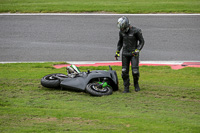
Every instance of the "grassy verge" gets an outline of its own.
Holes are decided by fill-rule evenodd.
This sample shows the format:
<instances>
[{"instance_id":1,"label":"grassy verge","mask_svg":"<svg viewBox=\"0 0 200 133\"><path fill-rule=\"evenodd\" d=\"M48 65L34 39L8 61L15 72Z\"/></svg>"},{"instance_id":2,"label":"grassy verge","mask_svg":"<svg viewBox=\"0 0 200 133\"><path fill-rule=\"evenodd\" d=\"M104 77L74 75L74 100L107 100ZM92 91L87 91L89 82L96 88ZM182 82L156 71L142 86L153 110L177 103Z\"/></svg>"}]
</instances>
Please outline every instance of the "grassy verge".
<instances>
[{"instance_id":1,"label":"grassy verge","mask_svg":"<svg viewBox=\"0 0 200 133\"><path fill-rule=\"evenodd\" d=\"M186 68L179 70L173 70L168 67L162 67L144 66L140 67L141 76L140 81L142 90L137 93L133 91L133 85L131 84L132 89L130 94L123 94L122 92L123 88L121 76L121 67L114 66L113 69L118 72L120 90L109 96L99 97L93 97L83 92L62 91L60 90L44 88L40 84L40 80L44 75L52 73L65 73L65 69L55 69L52 67L52 63L32 63L23 64L0 64L0 132L7 132L67 132L65 131L74 132L129 132L179 132L183 133L194 132L199 132L200 128L200 68ZM79 67L83 71L97 69L108 69L108 67Z\"/></svg>"},{"instance_id":2,"label":"grassy verge","mask_svg":"<svg viewBox=\"0 0 200 133\"><path fill-rule=\"evenodd\" d=\"M105 12L126 13L200 13L200 1L198 0L147 0L142 0L138 1L130 0L123 1L125 0L77 0L73 1L67 0L17 0L0 0L0 12L11 12L13 13L18 12L27 13L54 12Z\"/></svg>"}]
</instances>

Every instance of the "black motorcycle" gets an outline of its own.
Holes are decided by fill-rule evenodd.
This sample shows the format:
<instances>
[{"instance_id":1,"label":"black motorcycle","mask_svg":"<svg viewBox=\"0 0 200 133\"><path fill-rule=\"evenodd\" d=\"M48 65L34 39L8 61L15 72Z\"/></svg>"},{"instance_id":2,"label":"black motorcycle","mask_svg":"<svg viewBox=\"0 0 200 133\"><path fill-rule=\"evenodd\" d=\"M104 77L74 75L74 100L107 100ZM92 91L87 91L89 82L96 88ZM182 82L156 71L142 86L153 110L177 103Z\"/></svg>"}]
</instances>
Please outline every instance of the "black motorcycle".
<instances>
[{"instance_id":1,"label":"black motorcycle","mask_svg":"<svg viewBox=\"0 0 200 133\"><path fill-rule=\"evenodd\" d=\"M70 65L72 66L68 66L67 69L68 74L67 75L59 73L51 74L44 76L41 80L42 87L43 86L49 88L58 88L76 91L80 91L87 92L92 95L95 96L111 95L113 91L117 91L118 89L118 80L116 71L112 70L111 66L109 66L110 70L96 70L92 71L88 70L87 72L80 72L80 70L74 65Z\"/></svg>"}]
</instances>

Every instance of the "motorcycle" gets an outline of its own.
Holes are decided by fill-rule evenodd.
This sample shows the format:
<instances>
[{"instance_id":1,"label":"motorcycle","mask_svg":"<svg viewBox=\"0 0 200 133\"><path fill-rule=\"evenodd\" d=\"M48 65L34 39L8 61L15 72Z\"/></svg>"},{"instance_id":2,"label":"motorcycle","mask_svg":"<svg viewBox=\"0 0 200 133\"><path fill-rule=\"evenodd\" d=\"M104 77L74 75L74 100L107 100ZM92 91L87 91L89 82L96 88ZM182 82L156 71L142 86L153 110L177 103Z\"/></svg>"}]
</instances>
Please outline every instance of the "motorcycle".
<instances>
[{"instance_id":1,"label":"motorcycle","mask_svg":"<svg viewBox=\"0 0 200 133\"><path fill-rule=\"evenodd\" d=\"M44 76L41 80L41 85L48 88L58 88L76 91L79 91L86 92L94 96L100 96L107 95L111 95L113 92L118 90L118 80L116 71L112 70L111 66L109 66L109 70L95 70L91 71L89 70L86 72L81 72L78 67L74 66L76 65L71 65L66 68L68 73L67 75L60 73L51 74Z\"/></svg>"}]
</instances>

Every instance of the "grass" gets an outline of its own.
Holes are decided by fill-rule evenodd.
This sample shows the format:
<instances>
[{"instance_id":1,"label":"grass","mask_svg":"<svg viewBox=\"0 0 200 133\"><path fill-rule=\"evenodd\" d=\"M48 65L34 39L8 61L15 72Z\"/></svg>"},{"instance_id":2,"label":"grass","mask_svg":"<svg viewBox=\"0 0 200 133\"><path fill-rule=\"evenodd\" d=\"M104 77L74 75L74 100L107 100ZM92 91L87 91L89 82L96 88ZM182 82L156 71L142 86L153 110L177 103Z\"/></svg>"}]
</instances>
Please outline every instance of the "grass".
<instances>
[{"instance_id":1,"label":"grass","mask_svg":"<svg viewBox=\"0 0 200 133\"><path fill-rule=\"evenodd\" d=\"M140 80L141 91L136 93L133 88L133 84L131 84L131 94L123 94L123 83L121 77L121 67L115 66L112 68L118 72L120 90L109 96L99 97L93 97L86 93L82 92L77 92L62 90L45 88L40 85L40 79L45 75L52 73L65 73L65 68L59 69L55 69L52 67L53 63L16 63L12 64L0 64L0 129L1 133L8 132L63 132L125 132L176 132L186 133L191 132L196 133L200 131L200 68L186 68L179 70L173 70L166 66L157 67L151 66L140 66L141 77ZM108 69L108 67L80 67L81 71L100 69Z\"/></svg>"},{"instance_id":2,"label":"grass","mask_svg":"<svg viewBox=\"0 0 200 133\"><path fill-rule=\"evenodd\" d=\"M121 0L76 0L72 1L68 0L0 0L0 12L9 12L14 13L18 12L25 13L35 13L64 12L102 12L123 13L200 13L200 1L198 0L146 0L142 0L138 1L134 0L125 0L127 1Z\"/></svg>"}]
</instances>

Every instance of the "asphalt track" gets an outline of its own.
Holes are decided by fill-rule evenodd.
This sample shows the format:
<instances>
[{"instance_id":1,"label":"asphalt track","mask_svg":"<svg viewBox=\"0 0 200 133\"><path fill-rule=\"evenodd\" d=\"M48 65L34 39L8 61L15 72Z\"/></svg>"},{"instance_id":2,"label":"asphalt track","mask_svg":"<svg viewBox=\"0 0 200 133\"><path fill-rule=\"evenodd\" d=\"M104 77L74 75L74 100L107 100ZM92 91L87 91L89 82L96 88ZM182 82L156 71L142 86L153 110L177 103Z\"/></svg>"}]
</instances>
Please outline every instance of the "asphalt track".
<instances>
[{"instance_id":1,"label":"asphalt track","mask_svg":"<svg viewBox=\"0 0 200 133\"><path fill-rule=\"evenodd\" d=\"M123 15L113 14L57 14L0 14L0 62L21 62L44 61L114 61L114 56L118 39L118 30L116 24L117 19ZM141 14L139 15L127 15L133 25L142 29L145 41L145 45L140 55L140 61L200 61L200 14L185 15L161 14Z\"/></svg>"}]
</instances>

